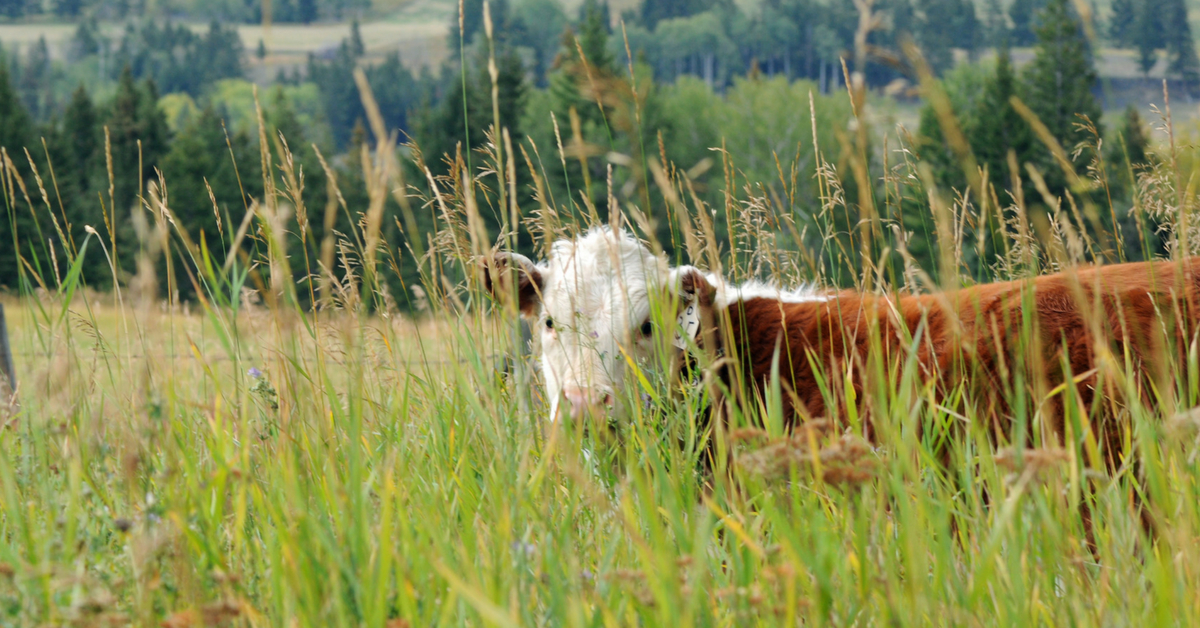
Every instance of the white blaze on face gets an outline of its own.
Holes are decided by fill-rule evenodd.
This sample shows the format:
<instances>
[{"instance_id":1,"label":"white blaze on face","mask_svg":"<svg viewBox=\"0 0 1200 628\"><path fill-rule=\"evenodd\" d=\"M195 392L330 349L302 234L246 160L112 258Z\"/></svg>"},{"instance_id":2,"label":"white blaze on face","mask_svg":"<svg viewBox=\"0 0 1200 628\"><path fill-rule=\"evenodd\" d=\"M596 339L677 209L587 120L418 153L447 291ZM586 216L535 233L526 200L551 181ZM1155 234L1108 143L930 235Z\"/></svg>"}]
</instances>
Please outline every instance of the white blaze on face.
<instances>
[{"instance_id":1,"label":"white blaze on face","mask_svg":"<svg viewBox=\"0 0 1200 628\"><path fill-rule=\"evenodd\" d=\"M550 420L580 415L588 409L609 406L618 414L622 409L616 398L624 386L627 369L625 354L637 362L650 354L652 342L644 326L650 315L649 291L661 285L667 266L631 235L601 228L592 230L572 241L559 241L553 246L549 260L538 267L543 284L540 316L534 323L540 337L543 375L550 404Z\"/></svg>"}]
</instances>

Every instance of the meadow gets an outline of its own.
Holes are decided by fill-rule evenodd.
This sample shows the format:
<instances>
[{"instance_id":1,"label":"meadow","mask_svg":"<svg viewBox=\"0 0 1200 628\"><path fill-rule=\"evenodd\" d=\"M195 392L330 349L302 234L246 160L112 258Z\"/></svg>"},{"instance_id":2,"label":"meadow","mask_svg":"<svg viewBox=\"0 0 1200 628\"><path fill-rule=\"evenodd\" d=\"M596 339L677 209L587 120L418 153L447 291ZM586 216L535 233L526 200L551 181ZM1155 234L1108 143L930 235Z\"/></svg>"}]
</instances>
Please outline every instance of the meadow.
<instances>
[{"instance_id":1,"label":"meadow","mask_svg":"<svg viewBox=\"0 0 1200 628\"><path fill-rule=\"evenodd\" d=\"M528 167L526 184L540 191L547 169L576 157L561 142L532 159L499 135L444 177L434 177L416 146L398 148L358 72L375 146L361 157L367 204L349 208L330 177L327 207L306 207L291 149L268 134L258 111L263 190L240 224L219 223L220 242L199 238L178 226L161 183L148 181L137 209L140 243L133 268L111 267L117 290L95 294L79 279L88 248L112 260L113 223L93 225L83 240L47 233L62 262L25 260L22 296L5 302L18 368L18 390L0 412L0 613L4 625L473 626L1010 625L1190 625L1200 621L1200 470L1198 466L1200 374L1194 343L1185 363L1170 365L1170 389L1121 396L1121 451L1099 451L1087 418L1078 415L1062 441L1043 423L1051 398L1071 392L1019 381L1002 384L1029 442L992 442L985 427L995 419L963 396L938 399L910 361L855 365L884 374L861 400L884 438L867 445L856 417L827 417L847 427L782 434L770 407L760 424L698 429L709 401L705 388L671 383L654 364L639 370L631 418L620 424L547 422L534 366L521 360L515 313L488 300L475 280L478 255L526 236L537 250L592 223L620 224L651 241L666 232L674 256L726 274L874 290L941 290L972 282L986 256L988 277L1019 278L1091 261L1120 261L1103 226L1105 167L1072 178L1066 202L1004 195L977 170L962 194L940 190L901 132L879 131L891 144L871 160L866 119L843 132L842 169L826 160L811 110L815 181L796 184L797 169L779 164L779 185L738 180L738 154L715 156L727 178L724 205L705 205L682 169L647 159L653 202L640 208L609 193L607 207L536 196L537 208L517 208L516 170ZM1166 256L1180 258L1196 247L1194 158L1165 110L1157 158L1138 181L1135 238L1166 234ZM37 189L3 176L6 211L57 213L48 172ZM936 269L917 265L896 216L919 211L937 234ZM418 211L434 216L432 231L394 243L385 240L384 206L400 206L397 228ZM811 184L820 190L813 233L772 190ZM732 452L732 480L705 473L699 461L708 438L721 439ZM295 249L287 241L310 233L307 222L351 214L351 230ZM400 313L384 276L416 267L414 311ZM1104 363L1106 381L1129 386L1134 365L1118 356ZM867 90L851 79L847 102L862 113ZM846 186L873 187L880 191L847 201ZM169 298L181 284L193 287L191 300ZM1043 172L1021 168L1045 192ZM499 233L489 233L484 214L499 217Z\"/></svg>"}]
</instances>

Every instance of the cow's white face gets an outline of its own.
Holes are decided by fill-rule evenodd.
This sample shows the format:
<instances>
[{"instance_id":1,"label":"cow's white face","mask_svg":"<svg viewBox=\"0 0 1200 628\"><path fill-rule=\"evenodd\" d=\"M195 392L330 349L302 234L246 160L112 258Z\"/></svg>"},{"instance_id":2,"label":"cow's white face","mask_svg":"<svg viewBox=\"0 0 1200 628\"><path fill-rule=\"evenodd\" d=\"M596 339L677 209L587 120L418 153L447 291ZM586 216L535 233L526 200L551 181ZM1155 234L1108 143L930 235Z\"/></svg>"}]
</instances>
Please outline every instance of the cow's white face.
<instances>
[{"instance_id":1,"label":"cow's white face","mask_svg":"<svg viewBox=\"0 0 1200 628\"><path fill-rule=\"evenodd\" d=\"M671 267L630 234L600 226L574 239L555 242L548 260L537 264L518 254L501 253L494 256L485 277L489 291L501 297L514 291L503 278L516 279L515 293L522 314L533 321L534 332L540 339L542 372L550 405L550 420L580 416L593 409L619 414L626 408L618 402L623 396L630 362L647 366L655 362L648 359L657 345L655 332L688 334L694 339L701 321L684 315L693 311L692 305L706 311L708 330L713 331L711 314L736 301L765 298L787 303L826 301L830 296L812 286L787 291L770 284L752 281L738 286L729 286L718 276L689 266ZM662 319L664 330L652 316L652 296L677 309ZM675 346L693 346L681 340ZM502 279L501 285L495 285L492 279Z\"/></svg>"},{"instance_id":2,"label":"cow's white face","mask_svg":"<svg viewBox=\"0 0 1200 628\"><path fill-rule=\"evenodd\" d=\"M623 231L613 232L606 228L595 228L573 240L555 242L548 260L538 264L516 254L499 258L503 263L518 267L518 291L522 313L532 320L535 335L540 337L542 371L550 406L550 419L578 417L589 411L622 412L624 404L616 403L626 383L629 360L645 363L653 351L654 324L651 318L651 293L665 287L672 277L665 261L653 255L642 243Z\"/></svg>"}]
</instances>

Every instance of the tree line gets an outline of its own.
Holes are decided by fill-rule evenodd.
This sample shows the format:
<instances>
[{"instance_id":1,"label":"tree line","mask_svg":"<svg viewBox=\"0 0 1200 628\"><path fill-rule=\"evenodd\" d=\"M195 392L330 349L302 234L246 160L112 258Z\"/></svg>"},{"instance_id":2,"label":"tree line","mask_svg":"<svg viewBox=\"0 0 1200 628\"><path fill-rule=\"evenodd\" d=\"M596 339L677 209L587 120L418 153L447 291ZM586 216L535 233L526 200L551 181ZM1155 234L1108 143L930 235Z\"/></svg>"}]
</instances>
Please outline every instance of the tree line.
<instances>
[{"instance_id":1,"label":"tree line","mask_svg":"<svg viewBox=\"0 0 1200 628\"><path fill-rule=\"evenodd\" d=\"M352 17L362 17L370 8L370 0L238 0L158 0L151 2L144 0L0 0L0 17L18 19L29 16L51 15L67 19L90 18L105 20L122 20L146 16L150 11L162 16L182 16L194 20L253 23L268 21L280 23L309 23L325 20L339 21Z\"/></svg>"},{"instance_id":2,"label":"tree line","mask_svg":"<svg viewBox=\"0 0 1200 628\"><path fill-rule=\"evenodd\" d=\"M535 0L494 7L494 40L483 35L482 10L451 30L454 58L438 71L411 72L395 54L368 65L356 27L329 57L311 56L302 72L283 72L262 99L270 142L282 132L308 182L304 190L308 207L324 207L328 192L317 150L334 169L345 204L334 231L346 235L365 203L359 153L369 142L353 70L363 66L388 127L411 145L403 149L410 187L423 188L430 175L449 186L464 172L486 172L497 158L515 165L517 204L527 218L544 204L566 213L607 215L609 198L645 209L669 251L678 244L654 168L684 176L697 199L717 208L749 186L762 190L802 220L812 221L819 205L818 152L838 171L847 208L880 190L861 188L847 172L850 149L844 136L852 115L845 89L831 89L833 72L789 76L784 59L753 65L745 75L722 75L701 58L664 78L653 57L626 41L604 1L586 0L577 15L558 26L552 13L525 13ZM0 98L0 142L25 174L26 190L39 190L32 168L56 176L47 203L31 193L33 205L56 208L56 214L10 205L8 225L0 224L0 238L8 242L17 228L19 248L0 253L0 283L17 290L22 271L15 250L35 268L64 261L45 236L60 226L78 241L85 226L112 225L118 266L128 272L144 239L136 220L147 183L163 174L177 220L210 244L220 242L263 190L256 126L233 124L232 105L217 98L234 79L214 74L194 88L197 112L167 120L159 86L173 75L168 57L223 37L219 24L173 53L163 51L176 27L165 24L127 28L125 43L108 48L130 50L114 87L91 90L79 86L52 106L38 106L33 54L5 59ZM1030 18L1035 27L1035 60L1020 71L1013 68L1003 39L995 62L967 62L946 71L942 85L980 166L1002 194L1021 194L1033 205L1045 203L1043 191L1009 161L1036 166L1051 197L1069 192L1069 179L1012 103L1014 96L1027 105L1068 154L1077 173L1088 171L1095 156L1079 147L1104 144L1120 221L1127 220L1136 170L1152 160L1135 110L1113 131L1101 125L1091 45L1070 0L1050 0ZM931 167L942 189L964 191L970 184L960 157L943 137L940 113L927 106L909 148ZM898 221L916 235L909 250L930 260L936 244L918 197ZM497 208L500 190L484 184L478 202L493 237L505 220ZM92 34L84 24L71 45L80 51L73 66L94 69L98 53L79 44ZM110 286L113 275L100 256L84 268L91 285ZM655 18L654 32L680 18L642 7L638 28ZM297 93L313 94L318 114L302 124ZM294 239L298 259L325 227L310 220L313 233ZM390 230L397 258L406 251L396 220L384 219ZM544 35L557 31L555 46L534 54L537 28ZM397 300L416 277L409 268L398 275ZM434 218L422 211L416 237L425 238ZM867 152L874 169L887 157L877 145ZM856 220L850 211L836 218L845 232ZM491 133L498 114L507 138ZM909 71L877 63L880 73ZM115 190L108 194L110 153ZM781 168L795 173L786 186ZM28 160L16 147L31 147Z\"/></svg>"}]
</instances>

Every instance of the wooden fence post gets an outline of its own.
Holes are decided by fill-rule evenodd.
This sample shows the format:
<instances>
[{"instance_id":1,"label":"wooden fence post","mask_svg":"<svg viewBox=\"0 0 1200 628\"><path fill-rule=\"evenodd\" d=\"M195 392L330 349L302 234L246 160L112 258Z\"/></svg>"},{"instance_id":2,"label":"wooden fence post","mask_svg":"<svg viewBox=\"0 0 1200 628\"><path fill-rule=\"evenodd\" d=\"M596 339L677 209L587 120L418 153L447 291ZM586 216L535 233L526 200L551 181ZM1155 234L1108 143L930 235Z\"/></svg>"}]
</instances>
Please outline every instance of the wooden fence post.
<instances>
[{"instance_id":1,"label":"wooden fence post","mask_svg":"<svg viewBox=\"0 0 1200 628\"><path fill-rule=\"evenodd\" d=\"M9 340L3 304L0 302L0 372L5 378L4 384L8 385L8 395L15 395L17 388L17 383L12 358L11 346ZM3 392L3 387L0 387L0 392Z\"/></svg>"}]
</instances>

